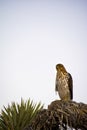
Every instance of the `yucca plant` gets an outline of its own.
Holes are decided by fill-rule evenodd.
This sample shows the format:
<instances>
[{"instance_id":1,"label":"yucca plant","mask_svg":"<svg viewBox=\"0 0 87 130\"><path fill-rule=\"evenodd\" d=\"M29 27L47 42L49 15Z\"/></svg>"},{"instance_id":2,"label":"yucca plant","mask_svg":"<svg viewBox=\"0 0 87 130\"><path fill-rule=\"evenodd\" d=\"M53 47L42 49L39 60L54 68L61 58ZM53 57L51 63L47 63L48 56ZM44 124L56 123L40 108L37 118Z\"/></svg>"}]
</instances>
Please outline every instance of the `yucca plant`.
<instances>
[{"instance_id":1,"label":"yucca plant","mask_svg":"<svg viewBox=\"0 0 87 130\"><path fill-rule=\"evenodd\" d=\"M40 104L42 103L34 104L32 100L31 102L30 99L27 101L25 103L23 99L21 99L21 103L19 104L14 102L10 105L8 105L7 109L4 105L4 108L1 112L0 117L0 130L21 130L26 126L31 123L31 122L39 110L40 110L44 107Z\"/></svg>"}]
</instances>

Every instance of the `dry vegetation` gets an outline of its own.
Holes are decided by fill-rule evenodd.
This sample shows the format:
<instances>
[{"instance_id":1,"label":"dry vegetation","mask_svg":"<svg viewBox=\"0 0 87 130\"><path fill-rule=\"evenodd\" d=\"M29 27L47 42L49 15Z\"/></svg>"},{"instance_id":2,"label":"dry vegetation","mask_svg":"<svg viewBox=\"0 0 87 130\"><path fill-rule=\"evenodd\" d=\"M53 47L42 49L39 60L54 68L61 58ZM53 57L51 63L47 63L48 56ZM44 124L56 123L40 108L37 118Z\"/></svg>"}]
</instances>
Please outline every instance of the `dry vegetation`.
<instances>
[{"instance_id":1,"label":"dry vegetation","mask_svg":"<svg viewBox=\"0 0 87 130\"><path fill-rule=\"evenodd\" d=\"M78 103L73 101L67 101L55 100L57 101L53 101L48 107L48 109L44 109L39 112L29 126L28 126L23 130L67 130L68 128L68 127L72 129L75 128L73 129L79 130L77 129L83 130L87 130L87 105L82 103Z\"/></svg>"}]
</instances>

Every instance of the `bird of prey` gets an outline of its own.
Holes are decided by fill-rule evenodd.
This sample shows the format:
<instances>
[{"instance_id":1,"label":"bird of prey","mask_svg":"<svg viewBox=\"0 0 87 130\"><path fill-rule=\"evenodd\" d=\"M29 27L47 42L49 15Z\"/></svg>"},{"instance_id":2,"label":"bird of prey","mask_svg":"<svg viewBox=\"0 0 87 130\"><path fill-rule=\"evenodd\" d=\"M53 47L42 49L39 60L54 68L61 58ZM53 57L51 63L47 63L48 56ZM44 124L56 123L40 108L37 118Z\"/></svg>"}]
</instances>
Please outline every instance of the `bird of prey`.
<instances>
[{"instance_id":1,"label":"bird of prey","mask_svg":"<svg viewBox=\"0 0 87 130\"><path fill-rule=\"evenodd\" d=\"M69 101L67 100L72 100L73 98L73 82L71 74L66 71L65 67L61 64L57 64L56 67L57 72L56 76L56 80L55 91L58 91L60 99L62 100Z\"/></svg>"}]
</instances>

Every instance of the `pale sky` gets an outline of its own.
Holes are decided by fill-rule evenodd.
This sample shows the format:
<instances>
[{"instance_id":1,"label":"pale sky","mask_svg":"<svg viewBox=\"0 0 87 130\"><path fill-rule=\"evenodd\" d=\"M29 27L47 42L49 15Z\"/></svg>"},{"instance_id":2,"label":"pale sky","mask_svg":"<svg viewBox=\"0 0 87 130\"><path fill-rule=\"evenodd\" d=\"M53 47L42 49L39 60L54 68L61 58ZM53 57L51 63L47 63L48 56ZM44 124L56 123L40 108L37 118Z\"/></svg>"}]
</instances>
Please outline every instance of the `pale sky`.
<instances>
[{"instance_id":1,"label":"pale sky","mask_svg":"<svg viewBox=\"0 0 87 130\"><path fill-rule=\"evenodd\" d=\"M14 101L19 103L22 97L25 101L29 98L35 102L35 103L40 101L46 106L50 104L54 100L59 99L59 96L55 94L55 82L56 72L55 65L59 63L63 63L67 71L72 74L73 80L73 87L74 91L73 100L79 102L87 103L87 0L0 0L0 108L3 108L3 105L7 106L9 104Z\"/></svg>"}]
</instances>

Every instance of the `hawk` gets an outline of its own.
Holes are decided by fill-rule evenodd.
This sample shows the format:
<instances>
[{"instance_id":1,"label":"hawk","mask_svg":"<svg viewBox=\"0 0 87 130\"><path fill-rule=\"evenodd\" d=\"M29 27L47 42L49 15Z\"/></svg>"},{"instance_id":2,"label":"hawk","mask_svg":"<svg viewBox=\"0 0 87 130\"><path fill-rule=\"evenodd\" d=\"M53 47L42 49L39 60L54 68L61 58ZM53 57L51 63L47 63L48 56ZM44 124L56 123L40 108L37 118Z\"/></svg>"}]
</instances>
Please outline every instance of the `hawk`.
<instances>
[{"instance_id":1,"label":"hawk","mask_svg":"<svg viewBox=\"0 0 87 130\"><path fill-rule=\"evenodd\" d=\"M66 101L74 99L73 98L73 82L71 74L66 71L65 67L61 64L57 64L56 67L57 72L56 76L56 80L55 91L58 91L59 95L59 96L61 99L62 100L66 100Z\"/></svg>"}]
</instances>

